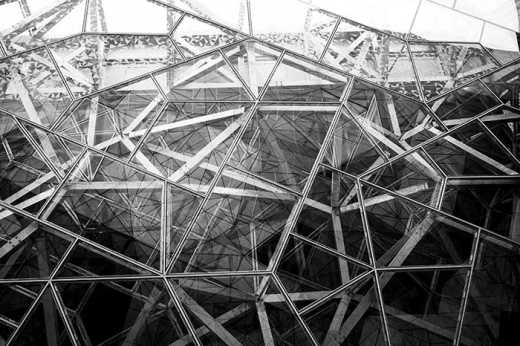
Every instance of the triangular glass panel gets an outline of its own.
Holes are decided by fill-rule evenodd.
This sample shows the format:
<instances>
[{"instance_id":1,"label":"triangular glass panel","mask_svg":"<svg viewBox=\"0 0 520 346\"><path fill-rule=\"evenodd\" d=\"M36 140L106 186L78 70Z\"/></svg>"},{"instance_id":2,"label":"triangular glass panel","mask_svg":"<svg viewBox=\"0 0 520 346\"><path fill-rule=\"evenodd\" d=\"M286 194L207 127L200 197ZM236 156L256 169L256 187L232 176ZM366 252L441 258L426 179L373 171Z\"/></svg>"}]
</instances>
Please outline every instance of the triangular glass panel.
<instances>
[{"instance_id":1,"label":"triangular glass panel","mask_svg":"<svg viewBox=\"0 0 520 346\"><path fill-rule=\"evenodd\" d=\"M141 154L159 173L174 182L184 184L189 188L203 192L217 171L238 132L243 125L248 114L250 105L239 103L175 103L168 106L148 134L139 150ZM143 163L137 161L141 158L136 155L133 162Z\"/></svg>"},{"instance_id":2,"label":"triangular glass panel","mask_svg":"<svg viewBox=\"0 0 520 346\"><path fill-rule=\"evenodd\" d=\"M73 312L72 327L76 334L83 340L83 344L98 345L104 344L117 345L169 345L183 340L187 343L191 343L191 339L179 313L176 309L163 280L139 280L137 281L106 281L97 283L85 282L76 283L72 282L68 283L62 282L58 283L57 287L67 310Z\"/></svg>"},{"instance_id":3,"label":"triangular glass panel","mask_svg":"<svg viewBox=\"0 0 520 346\"><path fill-rule=\"evenodd\" d=\"M371 81L400 93L417 98L419 98L419 94L411 60L408 54L406 42L396 37L375 30L343 18L324 57L324 62L344 71Z\"/></svg>"},{"instance_id":4,"label":"triangular glass panel","mask_svg":"<svg viewBox=\"0 0 520 346\"><path fill-rule=\"evenodd\" d=\"M463 123L476 116L483 113L501 103L480 81L476 81L451 92L430 103L430 107L446 126L451 127Z\"/></svg>"},{"instance_id":5,"label":"triangular glass panel","mask_svg":"<svg viewBox=\"0 0 520 346\"><path fill-rule=\"evenodd\" d=\"M319 9L314 6L295 0L288 0L281 2L275 0L251 1L252 25L252 31L256 38L279 45L289 50L306 56L315 60L319 59L334 28L338 17ZM288 20L289 13L291 20Z\"/></svg>"},{"instance_id":6,"label":"triangular glass panel","mask_svg":"<svg viewBox=\"0 0 520 346\"><path fill-rule=\"evenodd\" d=\"M271 256L261 256L261 247L273 239L277 239L283 229L295 202L295 198L290 194L275 187L269 189L266 183L258 184L258 180L243 173L237 173L228 167L214 190L212 195L196 222L188 237L177 262L174 271L209 272L215 271L266 270ZM234 179L230 179L226 175L232 175Z\"/></svg>"},{"instance_id":7,"label":"triangular glass panel","mask_svg":"<svg viewBox=\"0 0 520 346\"><path fill-rule=\"evenodd\" d=\"M206 21L201 20L188 14L183 17L173 33L172 38L185 56L188 57L199 55L209 50L215 49L220 46L226 45L244 38L245 36L239 33Z\"/></svg>"},{"instance_id":8,"label":"triangular glass panel","mask_svg":"<svg viewBox=\"0 0 520 346\"><path fill-rule=\"evenodd\" d=\"M2 211L3 218L0 222L0 231L2 234L2 240L0 248L0 278L4 279L21 278L48 278L51 274L57 264L65 253L70 242L70 240L64 237L58 232L46 226L41 225L24 217L13 214L6 216L7 211Z\"/></svg>"},{"instance_id":9,"label":"triangular glass panel","mask_svg":"<svg viewBox=\"0 0 520 346\"><path fill-rule=\"evenodd\" d=\"M445 345L452 345L458 321L468 269L452 270L433 270L411 272L399 271L395 272L387 271L380 274L380 284L382 288L382 295L390 336L391 344L402 345L422 345L426 344Z\"/></svg>"},{"instance_id":10,"label":"triangular glass panel","mask_svg":"<svg viewBox=\"0 0 520 346\"><path fill-rule=\"evenodd\" d=\"M385 345L383 327L383 323L380 317L379 306L375 296L375 286L372 279L370 278L361 281L350 286L337 294L316 308L303 314L303 319L308 325L318 342L323 345L358 345L362 346Z\"/></svg>"},{"instance_id":11,"label":"triangular glass panel","mask_svg":"<svg viewBox=\"0 0 520 346\"><path fill-rule=\"evenodd\" d=\"M520 199L520 179L517 177L488 177L483 179L467 178L462 178L448 179L442 207L445 212L492 231L505 237L508 237L516 241L520 241L520 221L519 217Z\"/></svg>"},{"instance_id":12,"label":"triangular glass panel","mask_svg":"<svg viewBox=\"0 0 520 346\"><path fill-rule=\"evenodd\" d=\"M57 194L56 207L49 215L49 220L57 224L122 254L152 266L159 266L161 223L161 206L163 182L135 169L89 151L66 183L62 192Z\"/></svg>"},{"instance_id":13,"label":"triangular glass panel","mask_svg":"<svg viewBox=\"0 0 520 346\"><path fill-rule=\"evenodd\" d=\"M177 102L189 101L210 102L239 101L250 101L251 97L244 86L235 73L219 52L218 52L175 66L157 74L156 78L170 101ZM234 49L238 50L238 46Z\"/></svg>"},{"instance_id":14,"label":"triangular glass panel","mask_svg":"<svg viewBox=\"0 0 520 346\"><path fill-rule=\"evenodd\" d=\"M462 84L478 77L498 67L491 56L486 52L480 44L447 43L411 42L410 45L411 55L414 60L421 86L426 99L431 99L452 89Z\"/></svg>"},{"instance_id":15,"label":"triangular glass panel","mask_svg":"<svg viewBox=\"0 0 520 346\"><path fill-rule=\"evenodd\" d=\"M89 3L87 22L87 32L94 32L121 33L167 34L180 17L182 13L166 7L157 2L153 2L144 0L136 0L122 4L120 0L96 0ZM121 10L125 13L124 17L121 16Z\"/></svg>"},{"instance_id":16,"label":"triangular glass panel","mask_svg":"<svg viewBox=\"0 0 520 346\"><path fill-rule=\"evenodd\" d=\"M103 92L92 97L82 99L74 109L64 117L56 127L56 131L62 135L104 151L118 157L126 158L132 153L141 138L152 124L163 106L164 100L151 79L148 78Z\"/></svg>"},{"instance_id":17,"label":"triangular glass panel","mask_svg":"<svg viewBox=\"0 0 520 346\"><path fill-rule=\"evenodd\" d=\"M377 266L381 267L388 266L440 265L445 264L468 264L476 229L456 220L422 206L372 187L366 187L363 191L363 202L365 206L369 233L372 238L372 244Z\"/></svg>"},{"instance_id":18,"label":"triangular glass panel","mask_svg":"<svg viewBox=\"0 0 520 346\"><path fill-rule=\"evenodd\" d=\"M424 147L429 156L435 161L448 176L503 175L518 175L520 171L520 165L517 159L499 142L478 121L474 121L438 139ZM441 134L438 130L432 129L434 134Z\"/></svg>"},{"instance_id":19,"label":"triangular glass panel","mask_svg":"<svg viewBox=\"0 0 520 346\"><path fill-rule=\"evenodd\" d=\"M109 35L85 34L49 45L49 47L73 94L77 97L105 88L115 85L179 61L180 57L167 36L155 35L150 36L146 35L126 34ZM154 52L153 58L147 57L150 51Z\"/></svg>"},{"instance_id":20,"label":"triangular glass panel","mask_svg":"<svg viewBox=\"0 0 520 346\"><path fill-rule=\"evenodd\" d=\"M299 217L294 230L296 233L318 242L340 253L368 263L368 254L365 234L362 223L355 182L346 175L331 169L322 167L316 176Z\"/></svg>"},{"instance_id":21,"label":"triangular glass panel","mask_svg":"<svg viewBox=\"0 0 520 346\"><path fill-rule=\"evenodd\" d=\"M377 141L388 147L393 153L399 153L406 149L406 144L413 146L433 137L428 133L427 129L437 125L424 105L408 98L371 85L367 83L355 80L352 90L349 95L347 105L348 109L357 122L361 124L370 135Z\"/></svg>"},{"instance_id":22,"label":"triangular glass panel","mask_svg":"<svg viewBox=\"0 0 520 346\"><path fill-rule=\"evenodd\" d=\"M270 332L269 330L261 331L265 325L269 323L265 315L265 308L263 303L258 301L256 291L259 284L264 278L260 276L251 277L234 277L202 278L170 280L175 292L179 297L193 324L197 335L204 345L236 344L249 345L264 345L263 338L263 333Z\"/></svg>"},{"instance_id":23,"label":"triangular glass panel","mask_svg":"<svg viewBox=\"0 0 520 346\"><path fill-rule=\"evenodd\" d=\"M61 114L72 101L62 80L45 48L39 48L28 53L24 53L0 60L0 84L5 86L0 89L0 108L6 111L45 126L52 124L56 118Z\"/></svg>"},{"instance_id":24,"label":"triangular glass panel","mask_svg":"<svg viewBox=\"0 0 520 346\"><path fill-rule=\"evenodd\" d=\"M338 102L342 96L350 77L330 70L317 64L305 61L297 57L287 53L277 68L269 83L263 99L265 101L281 101L304 102Z\"/></svg>"},{"instance_id":25,"label":"triangular glass panel","mask_svg":"<svg viewBox=\"0 0 520 346\"><path fill-rule=\"evenodd\" d=\"M483 233L475 262L475 267L468 293L468 299L462 327L462 341L468 344L477 344L502 345L514 344L517 337L516 328L520 312L520 293L516 284L520 280L518 268L520 261L520 250L517 244L513 245L509 242Z\"/></svg>"},{"instance_id":26,"label":"triangular glass panel","mask_svg":"<svg viewBox=\"0 0 520 346\"><path fill-rule=\"evenodd\" d=\"M34 309L25 322L20 328L13 342L15 345L45 345L49 346L58 345L68 346L72 344L61 315L57 307L50 288L46 288Z\"/></svg>"},{"instance_id":27,"label":"triangular glass panel","mask_svg":"<svg viewBox=\"0 0 520 346\"><path fill-rule=\"evenodd\" d=\"M517 132L520 127L520 110L509 106L505 106L490 113L480 118L480 120L484 122L485 125L502 144L518 159L520 159L520 151L519 142L517 138Z\"/></svg>"},{"instance_id":28,"label":"triangular glass panel","mask_svg":"<svg viewBox=\"0 0 520 346\"><path fill-rule=\"evenodd\" d=\"M46 9L42 11L36 11L32 13L27 13L33 15L32 20L22 25L18 25L2 33L2 37L8 52L13 53L22 51L41 46L47 43L61 39L72 35L81 33L85 10L86 0L74 0L64 2L56 3L51 7L46 4ZM28 6L28 1L25 5L19 4L20 7L25 7L30 11L30 7L34 10L34 6Z\"/></svg>"},{"instance_id":29,"label":"triangular glass panel","mask_svg":"<svg viewBox=\"0 0 520 346\"><path fill-rule=\"evenodd\" d=\"M295 237L291 237L282 257L276 272L290 296L293 295L297 301L293 302L300 308L306 305L307 302L318 300L327 294L354 279L368 270L367 267L363 267L356 263L331 253L302 241Z\"/></svg>"},{"instance_id":30,"label":"triangular glass panel","mask_svg":"<svg viewBox=\"0 0 520 346\"><path fill-rule=\"evenodd\" d=\"M281 51L279 51L255 41L250 40L237 44L223 51L231 64L245 82L255 97L259 95L275 65Z\"/></svg>"},{"instance_id":31,"label":"triangular glass panel","mask_svg":"<svg viewBox=\"0 0 520 346\"><path fill-rule=\"evenodd\" d=\"M491 91L500 98L501 101L505 104L516 108L520 108L520 102L518 96L518 89L520 85L520 81L518 79L518 71L520 68L520 62L516 62L512 64L502 68L483 78L482 80Z\"/></svg>"},{"instance_id":32,"label":"triangular glass panel","mask_svg":"<svg viewBox=\"0 0 520 346\"><path fill-rule=\"evenodd\" d=\"M417 150L374 170L367 174L362 176L363 179L398 194L403 195L422 203L433 206L437 205L441 194L444 175L427 154L421 150Z\"/></svg>"},{"instance_id":33,"label":"triangular glass panel","mask_svg":"<svg viewBox=\"0 0 520 346\"><path fill-rule=\"evenodd\" d=\"M240 169L284 185L296 191L301 191L317 156L336 110L336 106L308 105L261 104L249 124L239 144L231 155L230 164Z\"/></svg>"}]
</instances>

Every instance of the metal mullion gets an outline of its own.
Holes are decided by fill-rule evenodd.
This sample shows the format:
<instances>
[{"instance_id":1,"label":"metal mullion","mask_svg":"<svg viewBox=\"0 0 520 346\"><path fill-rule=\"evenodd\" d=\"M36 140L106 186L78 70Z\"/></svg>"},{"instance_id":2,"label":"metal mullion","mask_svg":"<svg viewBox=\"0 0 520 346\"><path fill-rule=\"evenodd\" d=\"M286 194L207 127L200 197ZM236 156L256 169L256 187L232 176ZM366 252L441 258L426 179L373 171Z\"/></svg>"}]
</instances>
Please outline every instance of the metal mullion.
<instances>
[{"instance_id":1,"label":"metal mullion","mask_svg":"<svg viewBox=\"0 0 520 346\"><path fill-rule=\"evenodd\" d=\"M171 43L174 48L174 49L180 56L183 62L184 61L187 59L187 58L182 51L182 50L171 36L166 37L168 38L168 39Z\"/></svg>"},{"instance_id":2,"label":"metal mullion","mask_svg":"<svg viewBox=\"0 0 520 346\"><path fill-rule=\"evenodd\" d=\"M207 272L188 272L172 273L166 274L163 276L167 278L178 279L203 278L209 278L232 277L251 277L266 276L271 274L271 272L266 270L258 271L254 272L250 271L229 271Z\"/></svg>"},{"instance_id":3,"label":"metal mullion","mask_svg":"<svg viewBox=\"0 0 520 346\"><path fill-rule=\"evenodd\" d=\"M283 59L285 51L283 50L268 77L264 88L261 92L259 97L249 111L249 113L245 119L244 123L242 124L238 133L233 140L228 149L224 158L218 168L208 188L208 190L203 200L199 205L190 222L187 228L183 234L167 268L167 272L169 272L180 255L190 233L196 222L212 195L213 188L215 187L225 167L227 162L247 129L247 127L252 120L258 107L259 101L262 97L267 89L268 84Z\"/></svg>"},{"instance_id":4,"label":"metal mullion","mask_svg":"<svg viewBox=\"0 0 520 346\"><path fill-rule=\"evenodd\" d=\"M133 281L152 280L162 279L164 277L160 275L109 275L105 276L95 276L73 277L66 277L54 278L52 281L55 283L79 283L88 282L90 283L103 282Z\"/></svg>"},{"instance_id":5,"label":"metal mullion","mask_svg":"<svg viewBox=\"0 0 520 346\"><path fill-rule=\"evenodd\" d=\"M307 336L313 345L318 346L319 344L315 338L312 332L303 319L299 312L297 308L292 301L288 293L280 280L276 274L272 274L269 278L273 281L284 298L286 304L288 305L289 309L296 318L297 322L307 335Z\"/></svg>"},{"instance_id":6,"label":"metal mullion","mask_svg":"<svg viewBox=\"0 0 520 346\"><path fill-rule=\"evenodd\" d=\"M0 284L4 285L9 284L33 284L37 283L44 284L48 281L47 279L43 279L25 278L2 278L4 279L0 279Z\"/></svg>"},{"instance_id":7,"label":"metal mullion","mask_svg":"<svg viewBox=\"0 0 520 346\"><path fill-rule=\"evenodd\" d=\"M371 263L375 269L377 261L376 260L369 227L365 208L363 195L361 189L361 184L359 178L356 181L358 199L360 208L360 212L362 221L363 229L365 230L366 242L368 250ZM383 326L384 338L387 344L390 345L390 337L388 323L384 306L384 303L382 295L382 289L379 280L379 275L377 271L375 271L374 279L374 284L376 292L377 303L379 304L379 311L381 319Z\"/></svg>"},{"instance_id":8,"label":"metal mullion","mask_svg":"<svg viewBox=\"0 0 520 346\"><path fill-rule=\"evenodd\" d=\"M192 340L197 346L201 346L203 345L199 338L198 339L197 333L186 311L183 306L181 301L174 289L171 283L164 277L164 283L177 311L179 314L186 328L187 328Z\"/></svg>"},{"instance_id":9,"label":"metal mullion","mask_svg":"<svg viewBox=\"0 0 520 346\"><path fill-rule=\"evenodd\" d=\"M168 34L158 33L150 33L134 32L126 31L116 32L110 31L112 32L94 31L87 31L83 33L82 34L82 35L87 36L136 36L146 36L157 37L161 37L165 38Z\"/></svg>"},{"instance_id":10,"label":"metal mullion","mask_svg":"<svg viewBox=\"0 0 520 346\"><path fill-rule=\"evenodd\" d=\"M355 258L337 251L331 248L313 240L294 232L291 232L291 235L299 240L315 247L331 255L340 257L340 258L354 263L358 265L372 271L373 267Z\"/></svg>"},{"instance_id":11,"label":"metal mullion","mask_svg":"<svg viewBox=\"0 0 520 346\"><path fill-rule=\"evenodd\" d=\"M411 63L414 74L417 89L419 93L419 97L421 101L425 102L426 101L423 90L421 82L417 68L415 64L415 61L413 57L410 45L408 41L405 41L405 43L408 54L409 59Z\"/></svg>"},{"instance_id":12,"label":"metal mullion","mask_svg":"<svg viewBox=\"0 0 520 346\"><path fill-rule=\"evenodd\" d=\"M339 26L342 20L342 18L343 17L339 16L338 17L332 31L330 36L325 45L323 51L320 55L319 59L318 60L319 63L323 63L323 60L326 54L326 53L330 46L333 40Z\"/></svg>"},{"instance_id":13,"label":"metal mullion","mask_svg":"<svg viewBox=\"0 0 520 346\"><path fill-rule=\"evenodd\" d=\"M49 288L52 294L53 299L59 314L61 316L63 323L70 338L74 346L79 346L80 344L79 340L73 328L70 320L68 315L66 311L66 307L55 286L53 283L49 283Z\"/></svg>"},{"instance_id":14,"label":"metal mullion","mask_svg":"<svg viewBox=\"0 0 520 346\"><path fill-rule=\"evenodd\" d=\"M469 269L471 266L471 264L463 264L459 265L415 265L407 266L409 265L401 266L389 266L375 269L379 272L418 272L438 270L443 271L450 271L464 269Z\"/></svg>"},{"instance_id":15,"label":"metal mullion","mask_svg":"<svg viewBox=\"0 0 520 346\"><path fill-rule=\"evenodd\" d=\"M88 17L90 4L91 3L89 2L93 0L86 0L85 3L84 15L83 17L82 28L81 32L84 33L86 32L87 26Z\"/></svg>"},{"instance_id":16,"label":"metal mullion","mask_svg":"<svg viewBox=\"0 0 520 346\"><path fill-rule=\"evenodd\" d=\"M459 312L457 320L457 324L455 332L455 336L453 341L453 345L459 345L462 334L462 330L465 314L470 293L472 280L476 262L477 262L479 247L480 249L481 235L481 230L480 227L477 231L471 254L471 266L466 276L466 282L463 290L462 303Z\"/></svg>"},{"instance_id":17,"label":"metal mullion","mask_svg":"<svg viewBox=\"0 0 520 346\"><path fill-rule=\"evenodd\" d=\"M439 196L435 205L435 209L441 210L445 195L447 186L448 178L443 178L443 180L442 180L439 192Z\"/></svg>"},{"instance_id":18,"label":"metal mullion","mask_svg":"<svg viewBox=\"0 0 520 346\"><path fill-rule=\"evenodd\" d=\"M172 27L169 31L167 35L173 42L173 37L172 37L175 31L183 20L186 15L186 12L182 11L180 11L180 16L175 23L173 23ZM169 7L171 6L166 6ZM153 3L153 0L152 1Z\"/></svg>"},{"instance_id":19,"label":"metal mullion","mask_svg":"<svg viewBox=\"0 0 520 346\"><path fill-rule=\"evenodd\" d=\"M430 106L428 103L424 102L425 107L428 111L430 116L441 128L444 132L449 130L449 128L445 125L441 119L436 113Z\"/></svg>"},{"instance_id":20,"label":"metal mullion","mask_svg":"<svg viewBox=\"0 0 520 346\"><path fill-rule=\"evenodd\" d=\"M165 180L163 183L163 187L161 205L161 220L160 243L160 272L165 273L167 262L166 246L167 242L166 243L167 236L170 232L169 221L169 203L168 205L169 199L168 197L169 193L169 189L170 185Z\"/></svg>"},{"instance_id":21,"label":"metal mullion","mask_svg":"<svg viewBox=\"0 0 520 346\"><path fill-rule=\"evenodd\" d=\"M168 103L166 98L163 104L157 113L152 120L150 124L135 146L133 150L130 154L126 161L130 163L136 154L141 148L147 138L149 134L162 116L168 107ZM155 78L151 77L155 84L156 82ZM161 95L163 94L161 89L159 89Z\"/></svg>"},{"instance_id":22,"label":"metal mullion","mask_svg":"<svg viewBox=\"0 0 520 346\"><path fill-rule=\"evenodd\" d=\"M307 305L298 311L303 315L308 313L323 305L348 288L360 282L366 278L371 276L376 272L372 269L359 275L355 277L346 283L332 290L324 296Z\"/></svg>"},{"instance_id":23,"label":"metal mullion","mask_svg":"<svg viewBox=\"0 0 520 346\"><path fill-rule=\"evenodd\" d=\"M419 0L419 2L416 9L415 10L414 15L410 23L410 25L408 31L405 35L405 40L408 42L406 43L410 42L408 40L412 32L412 30L415 24L416 19L421 8L423 0Z\"/></svg>"},{"instance_id":24,"label":"metal mullion","mask_svg":"<svg viewBox=\"0 0 520 346\"><path fill-rule=\"evenodd\" d=\"M250 0L245 0L246 2L246 8L248 21L248 25L249 35L253 36L253 21L251 9L251 5Z\"/></svg>"},{"instance_id":25,"label":"metal mullion","mask_svg":"<svg viewBox=\"0 0 520 346\"><path fill-rule=\"evenodd\" d=\"M498 103L503 105L506 106L502 100L487 84L483 79L483 77L479 77L478 80L484 89L485 89L492 95L493 95ZM496 71L493 72L499 72L497 71L502 70L502 68L501 68Z\"/></svg>"},{"instance_id":26,"label":"metal mullion","mask_svg":"<svg viewBox=\"0 0 520 346\"><path fill-rule=\"evenodd\" d=\"M356 176L352 175L352 174L341 170L326 163L321 163L321 166L325 168L334 172L334 173L338 173L345 176L354 182L357 178Z\"/></svg>"},{"instance_id":27,"label":"metal mullion","mask_svg":"<svg viewBox=\"0 0 520 346\"><path fill-rule=\"evenodd\" d=\"M73 113L78 109L81 104L81 102L74 101L74 102L69 103L69 104L64 110L61 114L59 114L52 124L50 124L49 130L51 131L55 131L57 127L61 125L63 121L67 118L67 115L69 115Z\"/></svg>"},{"instance_id":28,"label":"metal mullion","mask_svg":"<svg viewBox=\"0 0 520 346\"><path fill-rule=\"evenodd\" d=\"M239 80L243 87L244 88L251 99L251 100L255 100L256 99L254 95L250 89L247 84L239 73L230 61L226 54L220 49L219 48L219 52L224 60L228 67L230 67L233 72Z\"/></svg>"},{"instance_id":29,"label":"metal mullion","mask_svg":"<svg viewBox=\"0 0 520 346\"><path fill-rule=\"evenodd\" d=\"M48 47L46 44L44 47L52 62L55 67L57 73L58 73L60 80L61 78L62 83L65 87L68 94L72 101L74 101L75 97L70 88L62 72L60 67L55 59L55 58L51 51Z\"/></svg>"},{"instance_id":30,"label":"metal mullion","mask_svg":"<svg viewBox=\"0 0 520 346\"><path fill-rule=\"evenodd\" d=\"M487 54L496 65L500 67L504 64L498 60L491 52L490 50L481 43L479 43L479 44L484 52L487 53Z\"/></svg>"}]
</instances>

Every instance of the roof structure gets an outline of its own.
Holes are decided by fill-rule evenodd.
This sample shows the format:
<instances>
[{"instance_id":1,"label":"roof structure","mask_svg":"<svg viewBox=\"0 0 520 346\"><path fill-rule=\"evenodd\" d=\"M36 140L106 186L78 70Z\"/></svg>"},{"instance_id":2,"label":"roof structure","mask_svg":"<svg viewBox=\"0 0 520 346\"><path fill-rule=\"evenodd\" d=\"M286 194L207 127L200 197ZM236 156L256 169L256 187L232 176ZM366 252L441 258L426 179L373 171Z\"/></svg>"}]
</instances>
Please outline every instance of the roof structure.
<instances>
[{"instance_id":1,"label":"roof structure","mask_svg":"<svg viewBox=\"0 0 520 346\"><path fill-rule=\"evenodd\" d=\"M515 331L520 320L520 78L516 14L506 23L470 8L467 1L417 1L407 29L367 26L320 7L320 1L210 0L0 0L0 345L31 345L513 345L518 338ZM427 6L440 6L459 27L461 14L480 23L477 39L432 40L432 23L420 18Z\"/></svg>"}]
</instances>

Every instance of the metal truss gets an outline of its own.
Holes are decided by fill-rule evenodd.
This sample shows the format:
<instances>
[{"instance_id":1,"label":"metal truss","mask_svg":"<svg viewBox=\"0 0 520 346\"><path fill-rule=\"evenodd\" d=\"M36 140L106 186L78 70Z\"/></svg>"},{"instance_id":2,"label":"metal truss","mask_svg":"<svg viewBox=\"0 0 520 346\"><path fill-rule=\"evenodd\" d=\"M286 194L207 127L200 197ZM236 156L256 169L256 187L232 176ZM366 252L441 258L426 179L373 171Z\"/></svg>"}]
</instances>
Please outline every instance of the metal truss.
<instances>
[{"instance_id":1,"label":"metal truss","mask_svg":"<svg viewBox=\"0 0 520 346\"><path fill-rule=\"evenodd\" d=\"M444 345L511 344L520 311L518 289L520 233L520 140L519 61L485 48L479 43L433 42L407 35L380 31L296 1L294 6L305 13L301 32L263 32L254 17L261 2L236 0L237 25L227 27L213 20L211 7L203 1L132 0L154 10L157 16L138 23L114 21L109 4L116 0L64 0L34 14L28 2L19 1L24 19L1 35L0 95L0 344L95 345L317 344L332 345ZM80 19L66 35L54 32L73 15Z\"/></svg>"}]
</instances>

